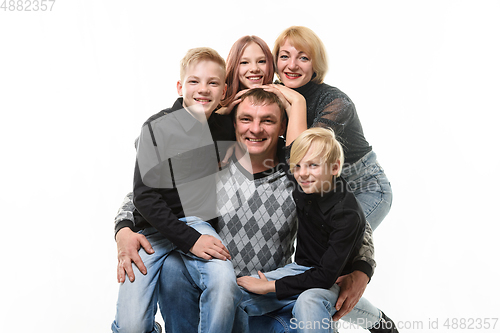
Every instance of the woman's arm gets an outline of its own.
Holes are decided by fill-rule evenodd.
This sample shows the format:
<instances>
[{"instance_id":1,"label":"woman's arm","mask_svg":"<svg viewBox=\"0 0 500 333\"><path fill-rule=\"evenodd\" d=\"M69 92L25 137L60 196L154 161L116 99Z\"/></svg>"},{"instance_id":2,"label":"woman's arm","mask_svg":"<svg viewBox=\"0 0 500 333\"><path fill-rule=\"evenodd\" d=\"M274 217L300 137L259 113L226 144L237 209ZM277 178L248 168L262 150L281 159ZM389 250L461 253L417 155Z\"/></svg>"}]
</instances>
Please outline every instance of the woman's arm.
<instances>
[{"instance_id":1,"label":"woman's arm","mask_svg":"<svg viewBox=\"0 0 500 333\"><path fill-rule=\"evenodd\" d=\"M333 129L337 136L342 136L347 125L353 118L356 113L354 105L348 97L344 95L330 94L323 97L324 100L318 101L317 105L322 107L316 111L316 115L310 127L328 127Z\"/></svg>"},{"instance_id":2,"label":"woman's arm","mask_svg":"<svg viewBox=\"0 0 500 333\"><path fill-rule=\"evenodd\" d=\"M280 98L284 105L288 118L288 122L285 139L287 146L290 146L293 142L301 133L307 129L307 107L305 98L299 93L282 85L273 85L275 84L263 86L265 90L275 93Z\"/></svg>"}]
</instances>

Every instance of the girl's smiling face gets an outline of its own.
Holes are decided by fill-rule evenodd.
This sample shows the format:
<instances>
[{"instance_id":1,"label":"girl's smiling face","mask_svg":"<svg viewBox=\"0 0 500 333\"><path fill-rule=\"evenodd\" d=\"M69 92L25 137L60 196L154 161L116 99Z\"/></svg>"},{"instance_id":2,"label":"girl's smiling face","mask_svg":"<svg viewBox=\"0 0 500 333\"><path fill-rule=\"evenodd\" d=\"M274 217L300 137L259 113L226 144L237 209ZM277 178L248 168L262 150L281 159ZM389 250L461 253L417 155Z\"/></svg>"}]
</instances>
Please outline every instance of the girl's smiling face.
<instances>
[{"instance_id":1,"label":"girl's smiling face","mask_svg":"<svg viewBox=\"0 0 500 333\"><path fill-rule=\"evenodd\" d=\"M262 85L263 81L267 68L266 58L264 53L258 44L252 41L245 49L240 60L238 70L239 74L238 77L240 82L241 88L251 88Z\"/></svg>"}]
</instances>

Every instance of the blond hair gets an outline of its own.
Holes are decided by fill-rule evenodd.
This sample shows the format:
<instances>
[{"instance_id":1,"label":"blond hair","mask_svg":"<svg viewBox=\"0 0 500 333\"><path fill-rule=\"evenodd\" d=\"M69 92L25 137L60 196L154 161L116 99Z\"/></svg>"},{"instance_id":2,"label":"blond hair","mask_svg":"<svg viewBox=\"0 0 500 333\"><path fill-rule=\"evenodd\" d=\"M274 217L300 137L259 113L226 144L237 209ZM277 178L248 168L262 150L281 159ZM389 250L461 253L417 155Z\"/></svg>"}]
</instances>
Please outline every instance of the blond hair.
<instances>
[{"instance_id":1,"label":"blond hair","mask_svg":"<svg viewBox=\"0 0 500 333\"><path fill-rule=\"evenodd\" d=\"M313 147L313 154L312 159L320 156L321 163L325 163L329 166L339 161L339 168L338 175L340 175L344 161L344 153L341 145L336 138L333 130L329 128L317 127L310 128L300 134L293 143L290 155L290 169L293 170L297 164L301 161L311 147Z\"/></svg>"},{"instance_id":2,"label":"blond hair","mask_svg":"<svg viewBox=\"0 0 500 333\"><path fill-rule=\"evenodd\" d=\"M182 59L180 63L180 77L181 81L183 80L187 69L190 65L195 64L201 61L212 61L216 63L221 66L222 72L222 80L224 80L226 71L226 67L224 59L217 53L214 49L206 47L200 47L196 48L190 49Z\"/></svg>"},{"instance_id":3,"label":"blond hair","mask_svg":"<svg viewBox=\"0 0 500 333\"><path fill-rule=\"evenodd\" d=\"M309 28L301 26L293 26L286 29L279 35L274 44L273 53L276 71L277 69L277 63L281 46L287 41L297 49L306 53L311 59L314 73L316 74L311 81L319 84L323 82L325 76L328 70L328 60L325 47L323 43L315 33Z\"/></svg>"}]
</instances>

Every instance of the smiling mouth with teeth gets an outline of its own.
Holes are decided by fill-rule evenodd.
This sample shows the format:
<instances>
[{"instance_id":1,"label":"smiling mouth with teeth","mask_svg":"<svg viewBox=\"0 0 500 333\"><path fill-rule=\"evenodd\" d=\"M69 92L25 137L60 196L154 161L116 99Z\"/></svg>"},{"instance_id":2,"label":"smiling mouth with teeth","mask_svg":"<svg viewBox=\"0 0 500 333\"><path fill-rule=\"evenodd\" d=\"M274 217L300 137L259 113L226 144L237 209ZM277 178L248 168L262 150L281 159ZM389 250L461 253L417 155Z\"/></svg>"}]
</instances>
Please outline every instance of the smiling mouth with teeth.
<instances>
[{"instance_id":1,"label":"smiling mouth with teeth","mask_svg":"<svg viewBox=\"0 0 500 333\"><path fill-rule=\"evenodd\" d=\"M287 76L292 77L300 77L301 75L302 74L290 73L285 73Z\"/></svg>"},{"instance_id":2,"label":"smiling mouth with teeth","mask_svg":"<svg viewBox=\"0 0 500 333\"><path fill-rule=\"evenodd\" d=\"M261 142L265 140L266 139L255 139L247 138L248 141L253 142Z\"/></svg>"},{"instance_id":3,"label":"smiling mouth with teeth","mask_svg":"<svg viewBox=\"0 0 500 333\"><path fill-rule=\"evenodd\" d=\"M248 80L255 81L260 81L262 78L262 76L256 76L258 77L252 76L254 77L247 77Z\"/></svg>"},{"instance_id":4,"label":"smiling mouth with teeth","mask_svg":"<svg viewBox=\"0 0 500 333\"><path fill-rule=\"evenodd\" d=\"M210 100L208 99L202 99L194 98L195 101L200 102L210 102Z\"/></svg>"}]
</instances>

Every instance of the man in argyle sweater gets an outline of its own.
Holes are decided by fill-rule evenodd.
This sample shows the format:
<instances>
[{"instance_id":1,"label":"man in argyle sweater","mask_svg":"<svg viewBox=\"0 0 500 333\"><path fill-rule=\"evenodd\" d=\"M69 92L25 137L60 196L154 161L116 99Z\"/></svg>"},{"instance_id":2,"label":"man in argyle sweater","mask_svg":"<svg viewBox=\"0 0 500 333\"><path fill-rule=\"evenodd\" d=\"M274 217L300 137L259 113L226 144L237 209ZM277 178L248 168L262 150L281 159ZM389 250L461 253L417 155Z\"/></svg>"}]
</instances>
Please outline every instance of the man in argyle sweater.
<instances>
[{"instance_id":1,"label":"man in argyle sweater","mask_svg":"<svg viewBox=\"0 0 500 333\"><path fill-rule=\"evenodd\" d=\"M250 95L240 103L236 111L235 120L236 139L246 145L250 159L246 159L238 155L238 148L226 168L220 173L217 187L220 217L219 222L219 234L231 255L236 274L241 275L256 274L258 270L267 271L281 267L290 262L297 228L295 206L292 196L293 184L289 179L288 166L284 157L283 140L278 137L283 134L285 123L284 113L276 115L271 113L256 112L257 106L269 106L269 100L257 100L262 97ZM175 258L176 254L165 262L160 284L160 307L167 330L187 332L196 331L197 318L195 292L185 290L193 287L189 282L189 275L177 266L182 262ZM365 236L364 244L353 264L359 272L370 278L375 266L370 228ZM125 248L118 240L119 231L123 221L133 222L133 204L127 197L116 218L118 248ZM252 331L256 332L266 326L275 324L266 317L256 321L257 329L251 326ZM151 246L138 237L132 248L143 246L147 251ZM139 268L141 263L130 253L129 260L134 261ZM286 309L284 315L290 317L290 309ZM128 246L134 241L126 240ZM252 128L255 123L259 125Z\"/></svg>"}]
</instances>

